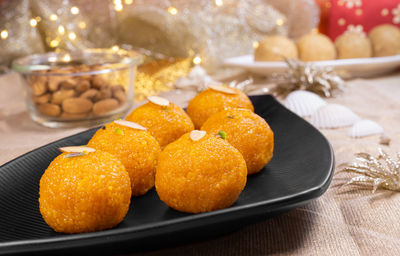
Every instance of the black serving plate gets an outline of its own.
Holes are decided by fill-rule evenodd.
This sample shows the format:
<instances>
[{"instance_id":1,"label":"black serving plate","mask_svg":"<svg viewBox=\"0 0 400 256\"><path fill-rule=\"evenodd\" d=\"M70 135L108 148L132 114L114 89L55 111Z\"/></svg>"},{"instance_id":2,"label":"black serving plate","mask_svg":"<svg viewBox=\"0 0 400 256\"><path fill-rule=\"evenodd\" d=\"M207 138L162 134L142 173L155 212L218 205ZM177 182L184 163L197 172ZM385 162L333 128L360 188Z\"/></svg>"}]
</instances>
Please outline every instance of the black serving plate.
<instances>
[{"instance_id":1,"label":"black serving plate","mask_svg":"<svg viewBox=\"0 0 400 256\"><path fill-rule=\"evenodd\" d=\"M249 177L246 187L235 204L227 209L198 214L181 213L168 208L158 197L156 192L152 190L144 196L133 199L130 210L122 223L110 230L90 233L69 235L56 233L45 223L40 214L38 206L39 181L44 171L52 160L60 153L57 148L62 146L86 144L97 129L93 129L65 138L34 150L0 167L0 253L43 252L69 252L89 250L107 251L107 248L124 248L130 250L154 249L156 245L164 246L216 235L231 231L241 226L274 216L305 204L323 194L329 186L334 168L334 156L331 146L324 136L311 125L285 108L271 96L251 96L256 113L266 119L275 134L275 150L273 160L259 173Z\"/></svg>"}]
</instances>

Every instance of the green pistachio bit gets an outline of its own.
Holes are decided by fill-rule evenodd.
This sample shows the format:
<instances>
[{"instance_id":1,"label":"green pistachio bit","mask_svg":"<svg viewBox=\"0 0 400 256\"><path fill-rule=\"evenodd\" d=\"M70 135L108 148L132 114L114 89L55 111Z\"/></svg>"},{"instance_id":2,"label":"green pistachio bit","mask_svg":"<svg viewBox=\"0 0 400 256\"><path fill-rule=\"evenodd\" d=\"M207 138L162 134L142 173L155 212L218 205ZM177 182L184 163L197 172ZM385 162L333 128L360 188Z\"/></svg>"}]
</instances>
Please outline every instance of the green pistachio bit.
<instances>
[{"instance_id":1,"label":"green pistachio bit","mask_svg":"<svg viewBox=\"0 0 400 256\"><path fill-rule=\"evenodd\" d=\"M102 126L101 129L105 130L107 128L104 126Z\"/></svg>"},{"instance_id":2,"label":"green pistachio bit","mask_svg":"<svg viewBox=\"0 0 400 256\"><path fill-rule=\"evenodd\" d=\"M117 134L122 135L124 134L122 130L120 128L116 128L114 132Z\"/></svg>"},{"instance_id":3,"label":"green pistachio bit","mask_svg":"<svg viewBox=\"0 0 400 256\"><path fill-rule=\"evenodd\" d=\"M171 111L167 108L169 107L163 107L163 110L168 112Z\"/></svg>"},{"instance_id":4,"label":"green pistachio bit","mask_svg":"<svg viewBox=\"0 0 400 256\"><path fill-rule=\"evenodd\" d=\"M227 118L232 119L236 118L235 117L234 115L228 115Z\"/></svg>"},{"instance_id":5,"label":"green pistachio bit","mask_svg":"<svg viewBox=\"0 0 400 256\"><path fill-rule=\"evenodd\" d=\"M226 139L226 132L224 131L219 131L218 134L222 139Z\"/></svg>"}]
</instances>

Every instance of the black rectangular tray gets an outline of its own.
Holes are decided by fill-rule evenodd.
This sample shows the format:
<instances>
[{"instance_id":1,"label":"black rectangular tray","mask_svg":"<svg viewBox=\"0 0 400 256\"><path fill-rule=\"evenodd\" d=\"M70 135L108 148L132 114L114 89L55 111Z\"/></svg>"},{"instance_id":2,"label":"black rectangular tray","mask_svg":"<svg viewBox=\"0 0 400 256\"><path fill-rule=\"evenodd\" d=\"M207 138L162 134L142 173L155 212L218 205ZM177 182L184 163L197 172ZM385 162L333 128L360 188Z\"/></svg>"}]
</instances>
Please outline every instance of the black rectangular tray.
<instances>
[{"instance_id":1,"label":"black rectangular tray","mask_svg":"<svg viewBox=\"0 0 400 256\"><path fill-rule=\"evenodd\" d=\"M273 96L265 95L251 97L256 112L268 122L274 132L275 140L275 150L273 160L258 174L249 176L246 187L235 204L227 209L198 214L181 213L168 208L158 197L154 189L144 196L132 200L131 207L123 222L111 230L82 234L67 235L54 232L42 219L38 206L39 181L44 171L52 160L60 153L58 148L64 146L86 144L98 127L54 142L23 155L7 163L0 167L0 254L28 252L73 252L77 250L104 251L117 246L125 251L141 250L151 245L150 249L222 234L247 224L271 217L305 204L323 194L329 186L334 168L334 156L330 144L322 134L307 122L285 108Z\"/></svg>"}]
</instances>

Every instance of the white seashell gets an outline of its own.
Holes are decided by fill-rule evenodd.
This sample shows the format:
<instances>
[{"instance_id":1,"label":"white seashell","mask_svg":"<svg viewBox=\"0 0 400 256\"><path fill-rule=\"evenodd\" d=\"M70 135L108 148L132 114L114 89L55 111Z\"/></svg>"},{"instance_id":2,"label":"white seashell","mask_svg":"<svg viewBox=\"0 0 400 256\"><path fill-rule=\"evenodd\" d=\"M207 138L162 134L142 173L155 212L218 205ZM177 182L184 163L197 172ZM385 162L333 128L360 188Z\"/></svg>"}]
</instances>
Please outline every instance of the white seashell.
<instances>
[{"instance_id":1,"label":"white seashell","mask_svg":"<svg viewBox=\"0 0 400 256\"><path fill-rule=\"evenodd\" d=\"M317 128L336 128L348 126L352 125L361 119L352 111L348 108L344 106L336 104L329 104L324 106L323 106L317 110L314 114L312 114L310 122Z\"/></svg>"},{"instance_id":2,"label":"white seashell","mask_svg":"<svg viewBox=\"0 0 400 256\"><path fill-rule=\"evenodd\" d=\"M206 73L205 69L198 65L195 65L186 77L183 77L176 80L174 84L175 88L179 89L188 90L201 91L206 88L207 88L209 84L221 84L221 83L214 80Z\"/></svg>"},{"instance_id":3,"label":"white seashell","mask_svg":"<svg viewBox=\"0 0 400 256\"><path fill-rule=\"evenodd\" d=\"M357 122L349 129L349 130L347 135L353 138L358 138L372 135L379 134L383 133L383 128L378 124L377 123L370 120L362 120Z\"/></svg>"},{"instance_id":4,"label":"white seashell","mask_svg":"<svg viewBox=\"0 0 400 256\"><path fill-rule=\"evenodd\" d=\"M214 90L217 91L229 94L234 94L238 93L234 90L226 86L214 84L209 84L208 87L209 88Z\"/></svg>"},{"instance_id":5,"label":"white seashell","mask_svg":"<svg viewBox=\"0 0 400 256\"><path fill-rule=\"evenodd\" d=\"M206 131L194 130L190 133L190 139L191 137L192 141L197 141L204 137L206 135Z\"/></svg>"},{"instance_id":6,"label":"white seashell","mask_svg":"<svg viewBox=\"0 0 400 256\"><path fill-rule=\"evenodd\" d=\"M65 153L87 153L96 151L95 149L90 147L84 146L66 146L68 147L63 147L59 148L59 150Z\"/></svg>"},{"instance_id":7,"label":"white seashell","mask_svg":"<svg viewBox=\"0 0 400 256\"><path fill-rule=\"evenodd\" d=\"M147 99L151 102L157 105L162 106L168 106L170 102L166 99L161 97L155 96L149 96Z\"/></svg>"},{"instance_id":8,"label":"white seashell","mask_svg":"<svg viewBox=\"0 0 400 256\"><path fill-rule=\"evenodd\" d=\"M284 104L286 108L287 108L298 115L302 117L308 116L312 115L315 111L321 107L326 105L327 104L321 97L314 93L302 90L298 90L290 93L287 97Z\"/></svg>"},{"instance_id":9,"label":"white seashell","mask_svg":"<svg viewBox=\"0 0 400 256\"><path fill-rule=\"evenodd\" d=\"M137 123L124 120L115 120L114 123L124 126L135 129L140 130L147 130L146 128L141 125Z\"/></svg>"}]
</instances>

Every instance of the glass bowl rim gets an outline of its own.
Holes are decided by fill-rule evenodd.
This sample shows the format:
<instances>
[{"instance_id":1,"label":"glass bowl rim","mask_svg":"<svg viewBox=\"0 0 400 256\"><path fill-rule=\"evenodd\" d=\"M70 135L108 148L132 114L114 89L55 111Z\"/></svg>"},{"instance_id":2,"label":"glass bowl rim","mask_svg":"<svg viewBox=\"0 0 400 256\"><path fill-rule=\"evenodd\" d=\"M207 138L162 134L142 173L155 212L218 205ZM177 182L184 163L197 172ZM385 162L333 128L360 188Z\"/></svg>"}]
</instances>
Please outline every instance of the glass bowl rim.
<instances>
[{"instance_id":1,"label":"glass bowl rim","mask_svg":"<svg viewBox=\"0 0 400 256\"><path fill-rule=\"evenodd\" d=\"M76 76L87 75L102 74L130 68L134 66L140 65L143 61L143 55L135 51L129 50L120 49L116 51L112 49L108 48L90 48L92 49L87 49L71 51L53 52L49 52L41 54L34 54L26 56L16 59L12 62L12 69L24 75L41 76ZM112 63L116 65L116 67L87 71L80 72L60 73L55 72L47 73L42 73L37 71L51 70L55 67L49 65L37 64L31 64L34 59L43 58L47 58L54 57L58 59L67 55L73 56L75 55L90 54L94 53L102 53L113 54L121 57L121 60L126 60L123 62ZM104 65L109 63L105 63L101 63Z\"/></svg>"}]
</instances>

